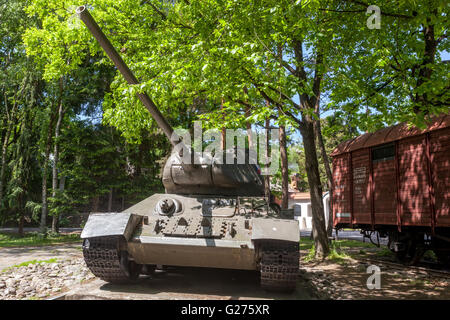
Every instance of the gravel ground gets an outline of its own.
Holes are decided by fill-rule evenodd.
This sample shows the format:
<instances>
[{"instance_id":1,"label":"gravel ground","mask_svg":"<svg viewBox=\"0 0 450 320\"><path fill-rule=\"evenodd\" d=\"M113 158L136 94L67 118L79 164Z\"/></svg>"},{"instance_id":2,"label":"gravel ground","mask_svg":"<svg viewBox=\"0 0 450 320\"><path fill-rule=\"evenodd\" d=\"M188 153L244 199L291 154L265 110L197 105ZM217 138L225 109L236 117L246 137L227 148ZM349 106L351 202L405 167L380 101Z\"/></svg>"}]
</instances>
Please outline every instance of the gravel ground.
<instances>
[{"instance_id":1,"label":"gravel ground","mask_svg":"<svg viewBox=\"0 0 450 320\"><path fill-rule=\"evenodd\" d=\"M345 262L338 263L333 261L315 262L301 262L301 279L309 284L315 295L319 299L346 300L371 300L386 299L399 300L418 299L422 300L431 299L442 299L446 300L450 299L450 279L424 274L418 274L407 268L403 270L396 270L383 267L380 267L380 289L369 289L367 286L367 281L370 275L367 271L369 264L365 262L354 259L346 259Z\"/></svg>"},{"instance_id":2,"label":"gravel ground","mask_svg":"<svg viewBox=\"0 0 450 320\"><path fill-rule=\"evenodd\" d=\"M29 299L43 299L60 293L67 290L75 285L78 285L85 281L95 278L93 274L88 269L85 264L83 259L78 258L70 260L60 260L52 263L42 262L19 267L12 267L0 273L0 299L6 300Z\"/></svg>"}]
</instances>

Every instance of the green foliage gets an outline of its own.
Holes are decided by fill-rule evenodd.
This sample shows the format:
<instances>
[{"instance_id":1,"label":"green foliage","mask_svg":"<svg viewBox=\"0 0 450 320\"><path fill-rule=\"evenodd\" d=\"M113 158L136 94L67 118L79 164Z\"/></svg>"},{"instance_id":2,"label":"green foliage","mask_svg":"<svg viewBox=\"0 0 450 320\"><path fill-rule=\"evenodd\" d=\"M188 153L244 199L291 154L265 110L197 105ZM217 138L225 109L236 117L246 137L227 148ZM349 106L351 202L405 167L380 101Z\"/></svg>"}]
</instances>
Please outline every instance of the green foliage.
<instances>
[{"instance_id":1,"label":"green foliage","mask_svg":"<svg viewBox=\"0 0 450 320\"><path fill-rule=\"evenodd\" d=\"M0 234L0 247L12 247L35 246L42 246L56 244L60 243L75 242L79 242L80 238L79 234L69 234L65 235L61 234L55 235L50 235L44 238L40 235L36 233L30 233L21 238L19 235L13 234Z\"/></svg>"},{"instance_id":2,"label":"green foliage","mask_svg":"<svg viewBox=\"0 0 450 320\"><path fill-rule=\"evenodd\" d=\"M378 5L381 9L381 29L370 29L366 27L366 6L361 2L345 1L328 1L324 8L329 8L330 19L339 19L346 30L337 32L331 44L341 60L329 66L333 69L326 87L331 93L329 108L338 109L343 116L351 114L350 125L363 131L373 131L385 125L390 125L400 121L409 121L423 128L427 114L431 116L449 112L449 79L450 65L442 60L441 53L449 50L448 29L448 19L449 7L447 2L442 0L418 1L405 0L396 2L376 1L369 2L373 5ZM338 12L330 11L336 8L334 4L339 4Z\"/></svg>"},{"instance_id":3,"label":"green foliage","mask_svg":"<svg viewBox=\"0 0 450 320\"><path fill-rule=\"evenodd\" d=\"M385 247L383 247L379 252L378 250L377 255L383 257L394 257L395 255L391 250Z\"/></svg>"},{"instance_id":4,"label":"green foliage","mask_svg":"<svg viewBox=\"0 0 450 320\"><path fill-rule=\"evenodd\" d=\"M344 262L345 260L350 258L351 257L344 252L340 251L335 248L330 248L330 252L327 257L327 260L338 262Z\"/></svg>"},{"instance_id":5,"label":"green foliage","mask_svg":"<svg viewBox=\"0 0 450 320\"><path fill-rule=\"evenodd\" d=\"M312 240L308 238L301 238L300 243L300 250L309 250L314 244Z\"/></svg>"},{"instance_id":6,"label":"green foliage","mask_svg":"<svg viewBox=\"0 0 450 320\"><path fill-rule=\"evenodd\" d=\"M311 247L308 251L308 253L303 260L306 262L313 261L315 258L315 246L313 243Z\"/></svg>"},{"instance_id":7,"label":"green foliage","mask_svg":"<svg viewBox=\"0 0 450 320\"><path fill-rule=\"evenodd\" d=\"M98 53L96 45L91 50L84 45L91 43L91 36L86 32L78 34L81 25L74 15L74 2L28 1L11 0L2 5L0 32L0 94L0 137L3 148L0 183L0 224L17 222L21 225L38 222L44 207L42 203L42 183L46 181L48 198L49 215L60 216L67 224L67 216L91 209L90 205L94 198L99 198L99 210L105 210L104 195L113 190L113 200L124 197L123 206L148 196L153 192L163 190L158 175L160 168L159 160L167 155L170 146L152 126L146 130L136 125L137 144L128 144L115 129L100 124L103 114L101 107L111 89L115 71ZM60 137L55 139L55 128L60 104L63 114ZM51 190L51 173L53 166L57 167L59 185L56 190ZM55 164L53 150L56 143L59 147L59 161ZM189 116L179 116L177 121L184 124L190 121ZM47 171L47 178L43 178L44 166ZM116 200L113 207L118 207Z\"/></svg>"},{"instance_id":8,"label":"green foliage","mask_svg":"<svg viewBox=\"0 0 450 320\"><path fill-rule=\"evenodd\" d=\"M154 146L159 142L155 137L143 135L142 143L138 145L128 145L114 128L91 124L81 121L75 121L63 129L63 135L60 141L62 146L61 161L61 175L67 177L65 192L57 192L55 198L51 198L53 214L61 212L68 213L76 208L81 209L94 198L104 196L113 189L116 197L126 197L128 202L132 203L148 196L153 192L162 191L162 186L158 174L160 167L156 160L164 156L168 151L168 144L162 140L159 147Z\"/></svg>"},{"instance_id":9,"label":"green foliage","mask_svg":"<svg viewBox=\"0 0 450 320\"><path fill-rule=\"evenodd\" d=\"M438 260L436 254L431 250L427 250L424 254L423 258L426 260L434 262L437 262Z\"/></svg>"},{"instance_id":10,"label":"green foliage","mask_svg":"<svg viewBox=\"0 0 450 320\"><path fill-rule=\"evenodd\" d=\"M374 248L377 246L369 242L363 242L355 240L348 240L342 239L344 240L333 240L332 242L335 247L338 248L344 249L349 248Z\"/></svg>"}]
</instances>

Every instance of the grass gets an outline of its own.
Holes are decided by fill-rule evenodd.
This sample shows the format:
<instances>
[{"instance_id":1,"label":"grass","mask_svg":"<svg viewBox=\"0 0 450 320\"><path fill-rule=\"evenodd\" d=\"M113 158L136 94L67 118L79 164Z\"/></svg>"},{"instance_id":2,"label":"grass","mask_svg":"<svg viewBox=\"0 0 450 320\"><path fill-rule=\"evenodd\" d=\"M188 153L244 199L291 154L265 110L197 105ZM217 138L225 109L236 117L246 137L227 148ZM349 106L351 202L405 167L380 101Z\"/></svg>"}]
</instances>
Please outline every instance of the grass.
<instances>
[{"instance_id":1,"label":"grass","mask_svg":"<svg viewBox=\"0 0 450 320\"><path fill-rule=\"evenodd\" d=\"M2 270L2 272L8 271L9 270L13 268L17 268L34 264L47 263L53 263L57 262L58 259L56 258L50 258L52 259L44 260L32 260L28 261L15 265L9 267Z\"/></svg>"},{"instance_id":2,"label":"grass","mask_svg":"<svg viewBox=\"0 0 450 320\"><path fill-rule=\"evenodd\" d=\"M301 238L299 245L300 245L300 250L307 250L311 249L314 245L314 241L308 238Z\"/></svg>"},{"instance_id":3,"label":"grass","mask_svg":"<svg viewBox=\"0 0 450 320\"><path fill-rule=\"evenodd\" d=\"M332 242L334 243L338 243L341 248L372 248L376 247L376 246L369 242L363 242L355 240L346 240L342 239L344 240L336 240L338 241L333 240Z\"/></svg>"},{"instance_id":4,"label":"grass","mask_svg":"<svg viewBox=\"0 0 450 320\"><path fill-rule=\"evenodd\" d=\"M330 246L330 252L328 256L327 255L327 260L334 261L340 263L344 262L348 259L352 257L352 255L345 251L349 249L356 248L360 248L358 255L364 255L368 253L363 249L368 248L376 248L376 246L370 243L366 243L354 240L342 240L332 240ZM309 238L301 238L300 243L300 249L308 251L308 253L304 259L306 262L314 260L314 241Z\"/></svg>"},{"instance_id":5,"label":"grass","mask_svg":"<svg viewBox=\"0 0 450 320\"><path fill-rule=\"evenodd\" d=\"M410 280L409 283L410 285L417 286L424 286L425 284L426 283L422 280L420 279L416 279L414 280Z\"/></svg>"},{"instance_id":6,"label":"grass","mask_svg":"<svg viewBox=\"0 0 450 320\"><path fill-rule=\"evenodd\" d=\"M433 251L431 250L427 250L424 254L423 258L426 260L434 262L437 262L438 261L437 257Z\"/></svg>"},{"instance_id":7,"label":"grass","mask_svg":"<svg viewBox=\"0 0 450 320\"><path fill-rule=\"evenodd\" d=\"M350 246L343 246L339 239L338 241L332 241L331 245L330 246L330 252L327 257L328 260L340 262L349 258L351 257L347 254L346 254L343 248L350 248Z\"/></svg>"},{"instance_id":8,"label":"grass","mask_svg":"<svg viewBox=\"0 0 450 320\"><path fill-rule=\"evenodd\" d=\"M370 243L366 242L362 242L355 240L348 240L342 239L344 240L332 240L331 245L331 246L335 245L337 247L342 249L347 248L376 248L376 246ZM300 243L300 249L306 250L310 249L313 245L314 241L310 239L309 238L301 238Z\"/></svg>"},{"instance_id":9,"label":"grass","mask_svg":"<svg viewBox=\"0 0 450 320\"><path fill-rule=\"evenodd\" d=\"M383 257L392 257L396 255L391 251L391 250L386 247L381 247L379 251L377 251L376 255Z\"/></svg>"},{"instance_id":10,"label":"grass","mask_svg":"<svg viewBox=\"0 0 450 320\"><path fill-rule=\"evenodd\" d=\"M305 256L304 261L307 262L311 261L315 259L315 248L314 244L313 244L308 251L308 254Z\"/></svg>"},{"instance_id":11,"label":"grass","mask_svg":"<svg viewBox=\"0 0 450 320\"><path fill-rule=\"evenodd\" d=\"M36 246L40 246L56 244L64 243L77 242L81 241L79 234L67 234L47 235L45 238L42 234L34 233L27 233L23 238L16 234L0 234L0 247L17 247Z\"/></svg>"}]
</instances>

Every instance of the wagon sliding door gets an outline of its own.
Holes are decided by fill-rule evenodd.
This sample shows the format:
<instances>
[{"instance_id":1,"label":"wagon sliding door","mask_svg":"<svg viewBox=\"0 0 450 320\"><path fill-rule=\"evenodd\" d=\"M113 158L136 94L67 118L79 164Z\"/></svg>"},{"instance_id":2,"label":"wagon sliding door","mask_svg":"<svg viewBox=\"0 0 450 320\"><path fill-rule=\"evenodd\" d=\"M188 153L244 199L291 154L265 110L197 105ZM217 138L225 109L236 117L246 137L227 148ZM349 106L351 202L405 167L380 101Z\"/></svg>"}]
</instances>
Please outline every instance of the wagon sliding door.
<instances>
[{"instance_id":1,"label":"wagon sliding door","mask_svg":"<svg viewBox=\"0 0 450 320\"><path fill-rule=\"evenodd\" d=\"M357 150L352 152L352 182L353 190L352 197L353 221L359 225L362 224L371 224L370 189L370 150L369 148Z\"/></svg>"},{"instance_id":2,"label":"wagon sliding door","mask_svg":"<svg viewBox=\"0 0 450 320\"><path fill-rule=\"evenodd\" d=\"M343 154L334 158L333 159L333 197L332 201L333 219L333 223L335 227L340 224L347 224L351 223L350 192L350 179L349 156L348 154Z\"/></svg>"},{"instance_id":3,"label":"wagon sliding door","mask_svg":"<svg viewBox=\"0 0 450 320\"><path fill-rule=\"evenodd\" d=\"M426 137L422 135L399 141L398 145L399 167L399 196L401 211L401 224L405 226L427 226L431 225L431 212L428 175L428 167L426 141Z\"/></svg>"},{"instance_id":4,"label":"wagon sliding door","mask_svg":"<svg viewBox=\"0 0 450 320\"><path fill-rule=\"evenodd\" d=\"M449 158L450 150L450 128L436 131L430 133L430 145L432 176L434 191L436 217L436 227L446 227L450 226L450 162Z\"/></svg>"},{"instance_id":5,"label":"wagon sliding door","mask_svg":"<svg viewBox=\"0 0 450 320\"><path fill-rule=\"evenodd\" d=\"M397 225L397 189L395 155L395 143L390 143L382 146L372 148L371 153L373 180L373 198L374 224L378 224Z\"/></svg>"}]
</instances>

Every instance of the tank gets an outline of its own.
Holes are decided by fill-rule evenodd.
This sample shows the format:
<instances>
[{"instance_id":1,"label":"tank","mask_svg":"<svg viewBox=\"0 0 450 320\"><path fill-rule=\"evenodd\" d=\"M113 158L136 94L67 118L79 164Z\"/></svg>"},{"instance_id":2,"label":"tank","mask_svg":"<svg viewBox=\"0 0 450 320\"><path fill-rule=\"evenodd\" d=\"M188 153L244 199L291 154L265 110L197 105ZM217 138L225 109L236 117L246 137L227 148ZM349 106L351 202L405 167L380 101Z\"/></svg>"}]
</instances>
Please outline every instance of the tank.
<instances>
[{"instance_id":1,"label":"tank","mask_svg":"<svg viewBox=\"0 0 450 320\"><path fill-rule=\"evenodd\" d=\"M286 216L265 195L263 179L257 166L253 164L224 164L216 162L192 151L175 133L147 93L137 95L172 144L173 150L163 169L162 180L167 193L153 195L122 212L100 213L91 213L81 234L85 262L95 276L112 283L122 283L138 279L140 274L151 274L157 266L221 268L243 270L253 270L261 273L261 285L265 290L292 291L296 288L299 266L299 247L300 233L298 223L292 216ZM130 85L139 83L85 7L77 7L77 14ZM225 152L232 152L235 157L237 151L232 149Z\"/></svg>"}]
</instances>

